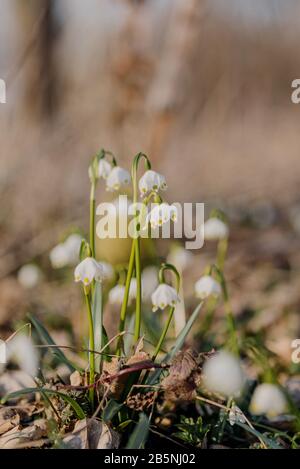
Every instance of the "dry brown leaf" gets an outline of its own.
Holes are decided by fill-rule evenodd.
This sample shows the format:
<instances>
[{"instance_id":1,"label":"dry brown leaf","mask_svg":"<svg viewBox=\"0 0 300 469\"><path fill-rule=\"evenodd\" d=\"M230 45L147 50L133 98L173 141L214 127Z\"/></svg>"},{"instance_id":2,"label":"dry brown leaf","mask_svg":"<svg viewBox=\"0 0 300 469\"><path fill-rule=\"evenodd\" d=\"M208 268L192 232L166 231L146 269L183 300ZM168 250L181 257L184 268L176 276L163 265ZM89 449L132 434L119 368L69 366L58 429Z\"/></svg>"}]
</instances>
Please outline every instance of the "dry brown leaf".
<instances>
[{"instance_id":1,"label":"dry brown leaf","mask_svg":"<svg viewBox=\"0 0 300 469\"><path fill-rule=\"evenodd\" d=\"M119 447L120 437L118 433L113 430L106 424L96 419L84 419L77 422L76 423L72 434L64 438L64 442L68 448L77 449L115 449Z\"/></svg>"}]
</instances>

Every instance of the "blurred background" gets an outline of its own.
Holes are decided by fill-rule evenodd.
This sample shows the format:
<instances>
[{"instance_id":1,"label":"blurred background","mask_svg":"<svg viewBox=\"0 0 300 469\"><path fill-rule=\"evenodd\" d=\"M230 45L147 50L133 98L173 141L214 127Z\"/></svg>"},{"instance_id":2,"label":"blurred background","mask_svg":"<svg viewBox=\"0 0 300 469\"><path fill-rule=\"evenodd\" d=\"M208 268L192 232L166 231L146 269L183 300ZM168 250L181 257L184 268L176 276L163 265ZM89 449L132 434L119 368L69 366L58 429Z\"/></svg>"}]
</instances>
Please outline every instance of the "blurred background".
<instances>
[{"instance_id":1,"label":"blurred background","mask_svg":"<svg viewBox=\"0 0 300 469\"><path fill-rule=\"evenodd\" d=\"M284 334L296 337L300 328L297 309L300 305L300 160L299 155L300 107L291 103L291 81L300 77L300 6L297 0L63 0L0 0L0 76L7 83L7 104L0 106L1 159L0 164L0 326L7 327L27 312L73 314L78 308L80 294L72 282L61 283L50 271L48 253L70 227L87 230L89 185L87 167L91 157L102 147L112 150L124 166L128 166L134 154L140 151L148 153L155 168L167 177L169 201L198 201L225 209L233 228L228 273L231 282L235 313L242 316L259 307L264 313L262 322L252 326L258 330L289 315ZM16 280L19 269L28 262L37 262L43 271L44 280L38 289L29 292ZM201 274L201 266L210 254L204 250L195 266L194 278ZM290 351L286 342L282 349Z\"/></svg>"}]
</instances>

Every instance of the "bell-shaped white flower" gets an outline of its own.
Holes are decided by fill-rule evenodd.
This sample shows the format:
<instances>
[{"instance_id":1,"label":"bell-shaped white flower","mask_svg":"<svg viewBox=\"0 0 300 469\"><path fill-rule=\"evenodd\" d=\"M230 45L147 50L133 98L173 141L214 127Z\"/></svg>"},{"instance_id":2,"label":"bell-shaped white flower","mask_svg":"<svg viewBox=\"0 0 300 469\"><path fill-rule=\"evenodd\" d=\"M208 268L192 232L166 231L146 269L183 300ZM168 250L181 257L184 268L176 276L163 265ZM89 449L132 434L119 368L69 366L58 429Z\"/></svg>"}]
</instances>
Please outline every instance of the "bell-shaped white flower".
<instances>
[{"instance_id":1,"label":"bell-shaped white flower","mask_svg":"<svg viewBox=\"0 0 300 469\"><path fill-rule=\"evenodd\" d=\"M151 296L152 304L153 305L152 309L155 313L158 309L163 309L169 306L175 307L176 305L180 300L177 292L176 289L164 283L161 283L156 289Z\"/></svg>"},{"instance_id":2,"label":"bell-shaped white flower","mask_svg":"<svg viewBox=\"0 0 300 469\"><path fill-rule=\"evenodd\" d=\"M151 227L154 228L158 227L170 221L171 220L175 222L177 219L177 209L174 205L170 205L166 203L162 203L160 204L156 204L148 214L146 218L146 224L150 223Z\"/></svg>"},{"instance_id":3,"label":"bell-shaped white flower","mask_svg":"<svg viewBox=\"0 0 300 469\"><path fill-rule=\"evenodd\" d=\"M229 230L228 225L221 220L221 219L214 217L209 219L204 223L204 236L205 240L220 240L228 238L229 234Z\"/></svg>"},{"instance_id":4,"label":"bell-shaped white flower","mask_svg":"<svg viewBox=\"0 0 300 469\"><path fill-rule=\"evenodd\" d=\"M277 416L286 412L288 408L287 401L282 391L277 385L269 383L264 383L257 386L254 391L251 401L250 406L250 410L252 414L259 415L264 414L271 418Z\"/></svg>"},{"instance_id":5,"label":"bell-shaped white flower","mask_svg":"<svg viewBox=\"0 0 300 469\"><path fill-rule=\"evenodd\" d=\"M12 361L17 364L19 368L30 376L35 377L37 373L38 367L38 355L36 350L33 345L32 341L29 337L22 334L16 334L11 340L7 341L7 346L6 350L7 358L6 356L7 362Z\"/></svg>"},{"instance_id":6,"label":"bell-shaped white flower","mask_svg":"<svg viewBox=\"0 0 300 469\"><path fill-rule=\"evenodd\" d=\"M33 264L29 264L22 266L18 272L18 276L17 277L19 282L22 286L24 288L29 289L34 287L38 285L42 277L42 275L41 271L37 265Z\"/></svg>"},{"instance_id":7,"label":"bell-shaped white flower","mask_svg":"<svg viewBox=\"0 0 300 469\"><path fill-rule=\"evenodd\" d=\"M214 278L209 275L205 275L198 280L195 285L195 292L196 296L202 300L206 299L210 296L218 297L220 296L222 291L220 285Z\"/></svg>"},{"instance_id":8,"label":"bell-shaped white flower","mask_svg":"<svg viewBox=\"0 0 300 469\"><path fill-rule=\"evenodd\" d=\"M112 166L108 161L103 158L101 158L98 164L98 177L100 178L107 179L112 170Z\"/></svg>"},{"instance_id":9,"label":"bell-shaped white flower","mask_svg":"<svg viewBox=\"0 0 300 469\"><path fill-rule=\"evenodd\" d=\"M143 298L146 302L151 300L151 296L154 291L157 287L159 282L158 281L158 268L155 266L147 266L142 272L142 290Z\"/></svg>"},{"instance_id":10,"label":"bell-shaped white flower","mask_svg":"<svg viewBox=\"0 0 300 469\"><path fill-rule=\"evenodd\" d=\"M245 377L240 362L236 356L226 351L221 351L205 361L203 368L203 381L204 385L209 391L220 394L225 397L232 397L239 396L245 383Z\"/></svg>"},{"instance_id":11,"label":"bell-shaped white flower","mask_svg":"<svg viewBox=\"0 0 300 469\"><path fill-rule=\"evenodd\" d=\"M102 261L98 263L101 266L103 274L103 279L108 280L112 280L114 277L114 270L111 264L108 263L104 261Z\"/></svg>"},{"instance_id":12,"label":"bell-shaped white flower","mask_svg":"<svg viewBox=\"0 0 300 469\"><path fill-rule=\"evenodd\" d=\"M139 189L142 197L143 196L145 195L149 192L153 191L157 192L160 190L166 190L167 186L166 181L164 176L152 170L147 170L140 179L139 182Z\"/></svg>"},{"instance_id":13,"label":"bell-shaped white flower","mask_svg":"<svg viewBox=\"0 0 300 469\"><path fill-rule=\"evenodd\" d=\"M86 286L90 285L93 280L100 282L103 280L103 270L100 264L94 259L90 257L87 257L81 262L77 266L74 273L75 282L82 282Z\"/></svg>"},{"instance_id":14,"label":"bell-shaped white flower","mask_svg":"<svg viewBox=\"0 0 300 469\"><path fill-rule=\"evenodd\" d=\"M125 186L129 186L131 179L130 175L128 171L118 166L115 166L111 171L108 176L106 180L106 189L110 191L114 191L119 190Z\"/></svg>"},{"instance_id":15,"label":"bell-shaped white flower","mask_svg":"<svg viewBox=\"0 0 300 469\"><path fill-rule=\"evenodd\" d=\"M118 284L109 291L109 303L112 304L121 305L123 301L125 292L125 287L124 285L120 285ZM136 297L137 289L136 279L132 277L130 285L128 300L130 304Z\"/></svg>"}]
</instances>

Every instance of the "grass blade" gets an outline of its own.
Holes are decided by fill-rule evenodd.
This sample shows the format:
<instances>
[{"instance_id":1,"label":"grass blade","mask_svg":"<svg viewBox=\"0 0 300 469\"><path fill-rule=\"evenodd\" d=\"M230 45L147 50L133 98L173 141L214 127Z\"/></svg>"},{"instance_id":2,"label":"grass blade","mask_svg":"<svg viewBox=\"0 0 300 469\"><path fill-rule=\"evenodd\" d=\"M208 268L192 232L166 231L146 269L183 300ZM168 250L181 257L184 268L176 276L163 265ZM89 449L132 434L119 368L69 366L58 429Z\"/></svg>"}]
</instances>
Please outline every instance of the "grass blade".
<instances>
[{"instance_id":1,"label":"grass blade","mask_svg":"<svg viewBox=\"0 0 300 469\"><path fill-rule=\"evenodd\" d=\"M150 422L148 417L143 413L141 413L139 418L139 422L136 425L132 433L126 446L126 449L139 449L143 447L147 439L149 431L150 426Z\"/></svg>"}]
</instances>

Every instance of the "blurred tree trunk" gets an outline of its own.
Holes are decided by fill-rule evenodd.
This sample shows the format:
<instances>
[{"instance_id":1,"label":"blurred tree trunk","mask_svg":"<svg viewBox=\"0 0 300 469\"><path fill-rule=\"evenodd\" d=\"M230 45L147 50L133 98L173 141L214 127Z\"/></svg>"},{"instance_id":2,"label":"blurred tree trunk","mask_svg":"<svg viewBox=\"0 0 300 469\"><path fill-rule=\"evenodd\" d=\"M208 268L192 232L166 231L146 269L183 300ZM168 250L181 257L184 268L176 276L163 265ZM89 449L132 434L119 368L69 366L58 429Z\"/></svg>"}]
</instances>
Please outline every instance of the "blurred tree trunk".
<instances>
[{"instance_id":1,"label":"blurred tree trunk","mask_svg":"<svg viewBox=\"0 0 300 469\"><path fill-rule=\"evenodd\" d=\"M18 67L25 67L22 71L22 83L24 83L24 107L33 119L48 119L52 117L56 109L57 101L57 77L54 59L54 50L57 28L54 10L56 0L15 0L16 11L21 34L21 62Z\"/></svg>"}]
</instances>

